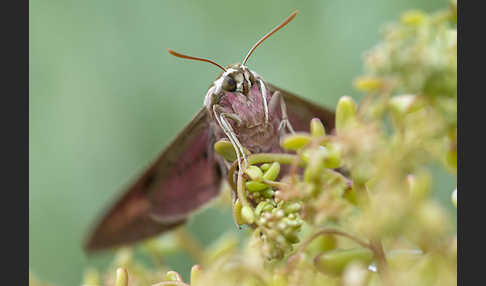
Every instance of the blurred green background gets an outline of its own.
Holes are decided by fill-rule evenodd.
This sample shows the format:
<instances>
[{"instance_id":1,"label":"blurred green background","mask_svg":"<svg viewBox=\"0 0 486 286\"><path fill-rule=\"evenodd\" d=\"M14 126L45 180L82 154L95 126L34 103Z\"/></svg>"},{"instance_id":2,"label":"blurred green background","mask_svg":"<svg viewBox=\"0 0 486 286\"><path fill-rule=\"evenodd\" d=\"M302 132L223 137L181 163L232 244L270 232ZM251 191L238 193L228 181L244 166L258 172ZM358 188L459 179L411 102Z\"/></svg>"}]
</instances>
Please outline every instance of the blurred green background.
<instances>
[{"instance_id":1,"label":"blurred green background","mask_svg":"<svg viewBox=\"0 0 486 286\"><path fill-rule=\"evenodd\" d=\"M379 40L379 32L384 23L397 19L402 12L409 9L420 9L430 12L447 6L448 0L409 1L369 0L281 1L183 1L177 0L111 1L94 1L30 0L30 131L29 262L31 271L43 279L62 285L78 285L86 265L107 265L111 254L87 258L80 247L89 227L115 197L163 148L191 118L201 106L207 88L220 71L209 64L181 60L169 55L166 48L196 56L208 57L223 65L241 61L255 41L298 8L300 13L292 23L260 46L247 64L269 82L325 105L333 107L341 95L361 96L352 88L352 79L362 73L362 55ZM217 237L226 229L234 227L231 216L221 210L209 209L193 218L189 229L206 244ZM435 187L441 200L447 203L456 179L438 171L439 180ZM169 265L183 272L188 260L187 256L179 255L169 259Z\"/></svg>"}]
</instances>

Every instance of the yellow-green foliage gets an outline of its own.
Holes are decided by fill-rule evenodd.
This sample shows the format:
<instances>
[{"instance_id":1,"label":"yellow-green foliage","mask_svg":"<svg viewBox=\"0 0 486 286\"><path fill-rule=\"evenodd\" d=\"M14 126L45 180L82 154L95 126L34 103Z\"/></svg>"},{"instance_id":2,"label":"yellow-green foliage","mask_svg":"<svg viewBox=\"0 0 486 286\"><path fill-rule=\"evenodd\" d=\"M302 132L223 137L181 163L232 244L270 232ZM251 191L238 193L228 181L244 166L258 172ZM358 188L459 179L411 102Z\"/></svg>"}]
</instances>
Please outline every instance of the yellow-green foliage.
<instances>
[{"instance_id":1,"label":"yellow-green foliage","mask_svg":"<svg viewBox=\"0 0 486 286\"><path fill-rule=\"evenodd\" d=\"M181 277L158 262L150 270L133 260L129 249L120 250L111 270L102 275L92 270L86 272L85 285L107 285L126 286L128 272L128 285L261 285L276 286L299 285L456 285L457 241L453 229L453 220L431 196L432 177L428 165L439 161L445 169L455 174L457 166L457 56L456 5L453 1L449 9L432 14L415 11L405 12L398 22L387 27L383 40L365 56L366 74L355 80L355 87L367 95L359 104L350 97L342 97L336 108L336 132L330 133L317 118L311 121L308 133L291 134L281 140L283 149L293 150L296 154L248 154L248 168L237 175L238 179L233 185L238 198L234 213L236 223L250 225L248 238L240 248L237 237L227 234L206 250L191 249L200 264L192 267L190 281L183 282ZM169 243L161 243L152 240L143 245L154 258L161 257L172 249ZM284 165L290 166L290 172L283 177L279 174ZM451 200L457 206L457 195L455 190ZM296 171L299 166L305 168L302 174ZM40 285L32 280L30 285Z\"/></svg>"}]
</instances>

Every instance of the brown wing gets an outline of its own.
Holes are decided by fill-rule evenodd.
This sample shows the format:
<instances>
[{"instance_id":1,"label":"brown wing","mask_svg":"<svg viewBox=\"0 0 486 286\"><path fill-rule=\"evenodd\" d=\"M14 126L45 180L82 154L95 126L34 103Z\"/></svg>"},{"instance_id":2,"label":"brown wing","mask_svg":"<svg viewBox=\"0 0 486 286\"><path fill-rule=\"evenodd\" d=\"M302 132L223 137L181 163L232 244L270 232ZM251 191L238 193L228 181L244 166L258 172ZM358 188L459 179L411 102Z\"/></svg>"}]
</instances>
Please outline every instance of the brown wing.
<instances>
[{"instance_id":1,"label":"brown wing","mask_svg":"<svg viewBox=\"0 0 486 286\"><path fill-rule=\"evenodd\" d=\"M135 182L112 207L97 225L85 244L86 251L92 251L132 243L171 229L185 222L188 215L211 199L218 195L221 179L221 172L212 150L213 135L210 129L206 109L201 109L193 119L162 153L158 158Z\"/></svg>"},{"instance_id":2,"label":"brown wing","mask_svg":"<svg viewBox=\"0 0 486 286\"><path fill-rule=\"evenodd\" d=\"M312 118L317 117L322 121L326 129L326 132L330 133L334 128L335 112L323 107L303 98L293 94L280 88L270 84L270 87L272 91L278 90L284 98L287 108L289 120L293 127L297 131L309 131L310 126L310 122Z\"/></svg>"}]
</instances>

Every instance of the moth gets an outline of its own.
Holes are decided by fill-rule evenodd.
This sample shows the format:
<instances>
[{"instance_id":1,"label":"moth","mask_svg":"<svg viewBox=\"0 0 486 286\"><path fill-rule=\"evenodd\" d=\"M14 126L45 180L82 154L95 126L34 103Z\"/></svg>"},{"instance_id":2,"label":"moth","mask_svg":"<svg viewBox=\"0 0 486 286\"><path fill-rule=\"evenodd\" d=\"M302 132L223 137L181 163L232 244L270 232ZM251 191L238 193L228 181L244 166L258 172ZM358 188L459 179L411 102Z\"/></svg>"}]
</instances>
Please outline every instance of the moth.
<instances>
[{"instance_id":1,"label":"moth","mask_svg":"<svg viewBox=\"0 0 486 286\"><path fill-rule=\"evenodd\" d=\"M204 105L189 123L158 157L121 196L101 219L88 237L84 249L89 252L133 243L170 230L184 223L192 213L219 195L222 183L231 164L215 152L213 146L217 140L229 140L234 148L240 169L246 160L246 152L256 153L263 152L282 152L279 143L281 136L293 131L307 131L311 119L315 117L320 118L328 131L334 129L334 112L281 89L267 82L259 75L246 66L248 60L257 47L265 40L290 22L297 15L296 11L256 42L241 63L223 67L211 60L184 55L170 50L168 52L177 57L211 63L221 69L221 73L208 89L204 101Z\"/></svg>"}]
</instances>

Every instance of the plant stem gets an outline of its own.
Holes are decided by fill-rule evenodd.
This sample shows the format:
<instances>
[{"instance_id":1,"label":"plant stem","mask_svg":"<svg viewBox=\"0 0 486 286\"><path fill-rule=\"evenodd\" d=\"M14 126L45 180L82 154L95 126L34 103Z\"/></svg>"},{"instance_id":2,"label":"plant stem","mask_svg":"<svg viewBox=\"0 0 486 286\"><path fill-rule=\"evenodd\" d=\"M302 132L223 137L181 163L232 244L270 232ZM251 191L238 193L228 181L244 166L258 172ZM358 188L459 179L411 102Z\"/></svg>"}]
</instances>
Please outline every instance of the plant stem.
<instances>
[{"instance_id":1,"label":"plant stem","mask_svg":"<svg viewBox=\"0 0 486 286\"><path fill-rule=\"evenodd\" d=\"M245 179L243 175L243 171L241 170L238 171L237 186L237 195L243 207L245 207L246 206L251 208L251 204L248 202L246 194L245 181Z\"/></svg>"},{"instance_id":2,"label":"plant stem","mask_svg":"<svg viewBox=\"0 0 486 286\"><path fill-rule=\"evenodd\" d=\"M382 278L385 285L393 285L392 281L388 267L384 250L381 241L378 239L372 239L370 242L371 249L373 252L376 260L377 266L377 271L380 275Z\"/></svg>"},{"instance_id":3,"label":"plant stem","mask_svg":"<svg viewBox=\"0 0 486 286\"><path fill-rule=\"evenodd\" d=\"M306 239L300 246L296 253L290 257L289 256L287 267L285 272L289 272L289 268L293 261L299 258L302 253L313 240L318 237L325 234L332 235L339 235L345 237L354 241L359 244L363 247L371 249L373 251L372 245L361 239L353 235L340 230L329 228L325 228L327 229L322 229L318 231Z\"/></svg>"}]
</instances>

